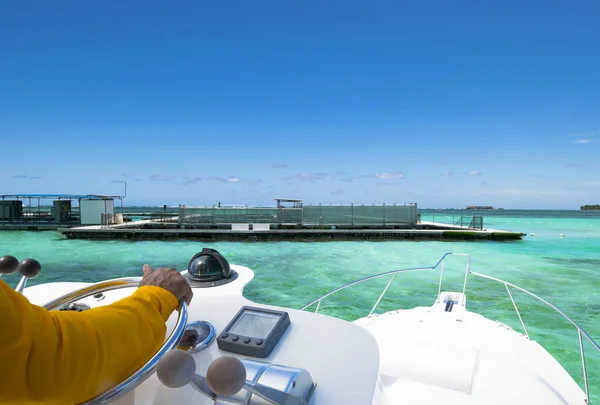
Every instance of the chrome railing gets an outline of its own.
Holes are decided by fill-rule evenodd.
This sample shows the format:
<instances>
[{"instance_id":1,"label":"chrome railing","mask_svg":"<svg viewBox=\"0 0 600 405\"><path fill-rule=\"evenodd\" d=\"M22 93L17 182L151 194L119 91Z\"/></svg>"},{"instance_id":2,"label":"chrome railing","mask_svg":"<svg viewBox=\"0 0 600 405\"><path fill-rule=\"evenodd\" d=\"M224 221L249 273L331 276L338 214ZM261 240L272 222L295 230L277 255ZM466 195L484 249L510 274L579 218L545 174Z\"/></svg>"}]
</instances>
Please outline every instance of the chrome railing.
<instances>
[{"instance_id":1,"label":"chrome railing","mask_svg":"<svg viewBox=\"0 0 600 405\"><path fill-rule=\"evenodd\" d=\"M508 287L511 287L525 293L543 303L558 313L576 328L578 332L579 345L584 382L586 401L589 405L590 399L588 384L588 379L585 354L582 335L584 336L593 347L600 353L600 347L589 334L572 319L556 306L543 298L523 288L509 282L490 276L475 272L469 271L469 274L486 279L494 281L499 283L504 284L522 326L528 340L530 338L517 306Z\"/></svg>"},{"instance_id":2,"label":"chrome railing","mask_svg":"<svg viewBox=\"0 0 600 405\"><path fill-rule=\"evenodd\" d=\"M466 254L454 253L450 252L443 255L441 259L433 266L410 268L390 271L362 278L344 285L333 290L318 298L304 306L299 310L305 310L316 303L317 305L315 313L317 313L323 300L328 297L338 292L358 284L374 279L387 276L392 276L369 313L368 316L371 316L374 312L391 284L394 280L398 273L435 270L440 266L440 278L438 288L438 296L441 291L441 287L443 279L444 266L446 257L453 255L467 257L467 264L465 272L465 279L463 287L463 295L466 289L466 276L470 271L470 256Z\"/></svg>"},{"instance_id":3,"label":"chrome railing","mask_svg":"<svg viewBox=\"0 0 600 405\"><path fill-rule=\"evenodd\" d=\"M390 271L362 278L339 287L331 291L303 306L300 310L305 310L316 304L315 314L319 311L322 301L330 296L348 288L376 278L391 276L389 280L370 311L368 317L372 316L394 280L399 273L418 271L430 271L440 268L440 276L438 286L438 299L440 295L442 286L445 260L449 256L462 256L467 258L465 273L463 284L463 306L466 299L466 289L468 276L471 275L503 284L507 291L509 297L525 333L525 338L530 339L530 337L520 312L511 292L510 287L527 294L551 308L559 314L577 329L578 332L579 344L586 400L589 405L590 397L588 383L588 377L586 365L586 358L583 343L583 336L600 354L600 347L589 334L559 308L543 298L521 287L501 279L472 271L471 270L471 260L470 255L466 254L449 252L443 255L439 261L433 266L417 267Z\"/></svg>"}]
</instances>

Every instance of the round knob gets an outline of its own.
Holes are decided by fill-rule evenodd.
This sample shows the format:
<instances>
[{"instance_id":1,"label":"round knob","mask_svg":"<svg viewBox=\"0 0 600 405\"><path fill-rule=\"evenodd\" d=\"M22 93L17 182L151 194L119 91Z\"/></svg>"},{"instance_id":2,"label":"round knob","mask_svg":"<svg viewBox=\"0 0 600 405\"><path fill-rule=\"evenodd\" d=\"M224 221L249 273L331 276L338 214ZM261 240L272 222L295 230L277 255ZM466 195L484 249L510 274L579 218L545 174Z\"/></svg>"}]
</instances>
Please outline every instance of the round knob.
<instances>
[{"instance_id":1,"label":"round knob","mask_svg":"<svg viewBox=\"0 0 600 405\"><path fill-rule=\"evenodd\" d=\"M41 269L41 264L37 260L30 258L22 260L18 268L20 274L29 278L34 278L40 273Z\"/></svg>"},{"instance_id":2,"label":"round knob","mask_svg":"<svg viewBox=\"0 0 600 405\"><path fill-rule=\"evenodd\" d=\"M0 274L10 274L14 273L17 269L19 265L19 260L12 256L3 256L1 257L0 258Z\"/></svg>"},{"instance_id":3,"label":"round knob","mask_svg":"<svg viewBox=\"0 0 600 405\"><path fill-rule=\"evenodd\" d=\"M191 354L181 350L173 350L166 353L160 360L157 366L157 376L164 385L171 388L179 388L184 386L190 382L195 374L196 366L195 362Z\"/></svg>"},{"instance_id":4,"label":"round knob","mask_svg":"<svg viewBox=\"0 0 600 405\"><path fill-rule=\"evenodd\" d=\"M231 396L237 393L243 388L246 381L246 371L242 362L235 357L229 356L225 356L216 359L212 362L207 371L206 379L209 387L214 393L220 396Z\"/></svg>"}]
</instances>

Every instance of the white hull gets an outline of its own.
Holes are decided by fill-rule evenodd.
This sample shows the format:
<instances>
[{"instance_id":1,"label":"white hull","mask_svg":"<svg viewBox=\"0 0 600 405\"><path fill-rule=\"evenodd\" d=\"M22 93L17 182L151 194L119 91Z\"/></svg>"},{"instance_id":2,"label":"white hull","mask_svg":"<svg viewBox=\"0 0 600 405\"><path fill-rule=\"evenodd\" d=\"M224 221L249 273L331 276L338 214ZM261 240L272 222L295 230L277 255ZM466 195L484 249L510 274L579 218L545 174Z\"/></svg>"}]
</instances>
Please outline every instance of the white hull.
<instances>
[{"instance_id":1,"label":"white hull","mask_svg":"<svg viewBox=\"0 0 600 405\"><path fill-rule=\"evenodd\" d=\"M373 335L378 345L380 358L379 372L382 380L384 396L389 404L435 405L494 404L542 404L546 405L571 404L584 404L585 395L560 364L536 342L500 323L489 320L478 314L454 308L452 312L445 312L443 307L435 305L431 307L420 307L408 310L393 311L355 321Z\"/></svg>"}]
</instances>

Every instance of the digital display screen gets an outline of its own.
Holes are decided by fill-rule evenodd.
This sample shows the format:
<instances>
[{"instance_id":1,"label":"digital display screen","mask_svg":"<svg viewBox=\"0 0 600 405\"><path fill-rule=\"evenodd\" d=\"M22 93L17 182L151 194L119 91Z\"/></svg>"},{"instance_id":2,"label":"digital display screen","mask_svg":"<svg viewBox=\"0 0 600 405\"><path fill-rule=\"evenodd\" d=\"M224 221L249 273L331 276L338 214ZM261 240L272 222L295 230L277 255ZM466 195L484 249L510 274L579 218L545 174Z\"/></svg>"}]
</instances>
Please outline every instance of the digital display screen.
<instances>
[{"instance_id":1,"label":"digital display screen","mask_svg":"<svg viewBox=\"0 0 600 405\"><path fill-rule=\"evenodd\" d=\"M239 335L256 338L266 338L279 319L279 315L251 310L245 310L228 332Z\"/></svg>"}]
</instances>

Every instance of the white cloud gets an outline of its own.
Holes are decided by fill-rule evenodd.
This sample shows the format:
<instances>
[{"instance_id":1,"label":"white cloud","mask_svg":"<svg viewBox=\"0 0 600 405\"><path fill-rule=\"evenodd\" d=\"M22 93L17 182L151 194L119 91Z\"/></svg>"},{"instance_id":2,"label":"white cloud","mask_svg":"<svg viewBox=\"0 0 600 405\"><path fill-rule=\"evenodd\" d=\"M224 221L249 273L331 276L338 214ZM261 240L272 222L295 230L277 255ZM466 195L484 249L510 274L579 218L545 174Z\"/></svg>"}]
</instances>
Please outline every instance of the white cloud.
<instances>
[{"instance_id":1,"label":"white cloud","mask_svg":"<svg viewBox=\"0 0 600 405\"><path fill-rule=\"evenodd\" d=\"M600 129L597 129L597 130L585 132L576 133L569 135L576 140L571 141L576 144L588 144L592 143L596 141L600 135Z\"/></svg>"},{"instance_id":2,"label":"white cloud","mask_svg":"<svg viewBox=\"0 0 600 405\"><path fill-rule=\"evenodd\" d=\"M174 176L168 175L162 175L154 174L150 176L150 180L155 181L170 181L174 179Z\"/></svg>"},{"instance_id":3,"label":"white cloud","mask_svg":"<svg viewBox=\"0 0 600 405\"><path fill-rule=\"evenodd\" d=\"M488 193L495 195L518 196L545 196L560 195L571 194L575 194L577 193L563 191L553 190L534 190L512 189L508 189L506 190L502 190L488 191Z\"/></svg>"},{"instance_id":4,"label":"white cloud","mask_svg":"<svg viewBox=\"0 0 600 405\"><path fill-rule=\"evenodd\" d=\"M393 172L395 173L377 173L376 176L379 179L400 179L404 178L404 175L401 173Z\"/></svg>"},{"instance_id":5,"label":"white cloud","mask_svg":"<svg viewBox=\"0 0 600 405\"><path fill-rule=\"evenodd\" d=\"M442 173L442 176L449 177L453 175L452 172L448 171L444 171L446 172Z\"/></svg>"},{"instance_id":6,"label":"white cloud","mask_svg":"<svg viewBox=\"0 0 600 405\"><path fill-rule=\"evenodd\" d=\"M372 173L371 175L364 175L352 176L342 179L342 181L347 182L353 182L360 181L366 179L372 179L373 177Z\"/></svg>"},{"instance_id":7,"label":"white cloud","mask_svg":"<svg viewBox=\"0 0 600 405\"><path fill-rule=\"evenodd\" d=\"M226 183L238 183L243 181L241 179L237 177L230 176L225 178L221 177L211 177L207 179L221 182Z\"/></svg>"},{"instance_id":8,"label":"white cloud","mask_svg":"<svg viewBox=\"0 0 600 405\"><path fill-rule=\"evenodd\" d=\"M471 170L466 174L473 176L477 176L482 175L482 173L476 170Z\"/></svg>"},{"instance_id":9,"label":"white cloud","mask_svg":"<svg viewBox=\"0 0 600 405\"><path fill-rule=\"evenodd\" d=\"M310 181L327 180L331 179L330 175L326 173L302 173L291 178L298 180Z\"/></svg>"},{"instance_id":10,"label":"white cloud","mask_svg":"<svg viewBox=\"0 0 600 405\"><path fill-rule=\"evenodd\" d=\"M200 177L183 176L183 183L186 184L195 184L203 179Z\"/></svg>"}]
</instances>

